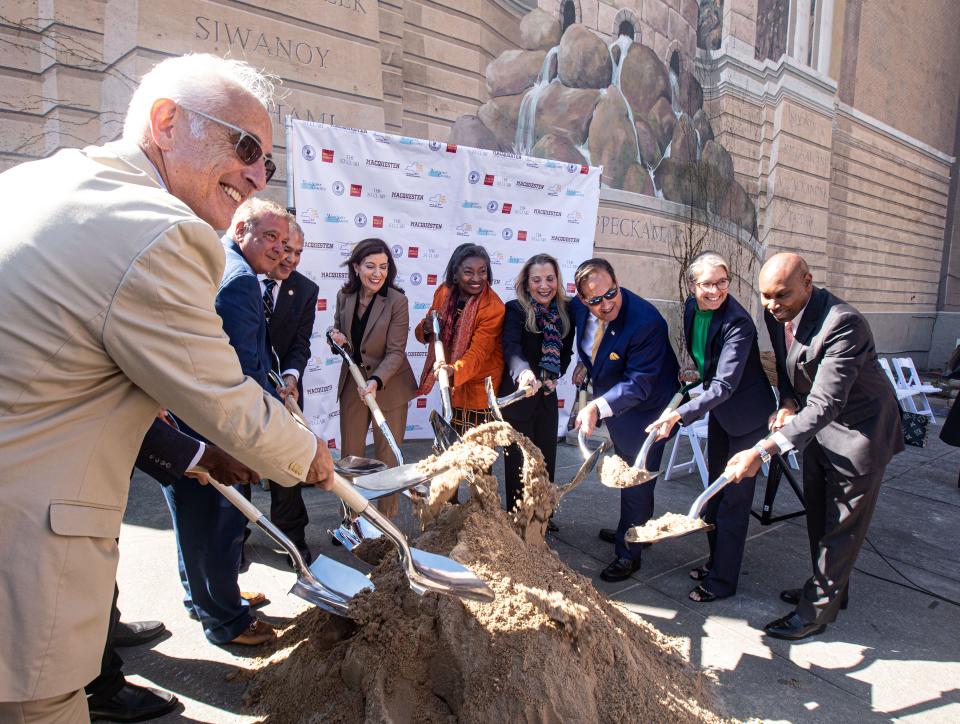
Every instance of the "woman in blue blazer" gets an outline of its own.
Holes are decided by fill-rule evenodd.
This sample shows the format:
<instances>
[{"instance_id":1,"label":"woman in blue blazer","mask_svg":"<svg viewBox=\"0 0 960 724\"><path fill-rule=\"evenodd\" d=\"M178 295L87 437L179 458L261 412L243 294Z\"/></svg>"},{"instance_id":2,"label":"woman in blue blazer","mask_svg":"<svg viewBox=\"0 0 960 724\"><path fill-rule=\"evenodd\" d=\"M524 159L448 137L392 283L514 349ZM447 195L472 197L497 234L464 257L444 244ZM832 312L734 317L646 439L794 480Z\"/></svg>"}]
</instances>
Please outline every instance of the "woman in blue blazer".
<instances>
[{"instance_id":1,"label":"woman in blue blazer","mask_svg":"<svg viewBox=\"0 0 960 724\"><path fill-rule=\"evenodd\" d=\"M659 426L659 438L666 437L677 422L689 425L710 413L708 421L708 467L711 480L720 477L731 455L751 447L767 434L769 417L775 412L775 396L762 367L757 340L757 329L750 315L729 292L730 276L728 264L720 254L708 251L697 256L689 266L686 274L691 293L685 303L684 330L687 350L697 366L705 392L672 412L666 412L647 428L648 433ZM690 601L707 602L731 596L736 592L747 532L755 485L754 477L726 487L709 501L705 515L706 521L717 526L707 534L711 554L705 565L689 571L691 578L700 582L689 594Z\"/></svg>"}]
</instances>

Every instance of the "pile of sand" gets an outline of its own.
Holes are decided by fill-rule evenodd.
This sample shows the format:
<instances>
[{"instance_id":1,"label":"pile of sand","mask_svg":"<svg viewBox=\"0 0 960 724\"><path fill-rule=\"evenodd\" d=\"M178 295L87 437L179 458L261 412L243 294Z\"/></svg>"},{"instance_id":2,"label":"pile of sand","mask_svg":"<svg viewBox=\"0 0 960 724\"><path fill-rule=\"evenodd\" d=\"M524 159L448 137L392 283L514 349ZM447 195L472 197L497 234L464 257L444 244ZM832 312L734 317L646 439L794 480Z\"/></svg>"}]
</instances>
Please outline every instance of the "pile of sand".
<instances>
[{"instance_id":1,"label":"pile of sand","mask_svg":"<svg viewBox=\"0 0 960 724\"><path fill-rule=\"evenodd\" d=\"M247 703L269 721L336 722L427 722L694 721L718 721L697 672L684 663L669 640L598 593L590 580L568 568L542 541L554 491L543 471L542 457L524 438L526 494L513 519L501 509L495 478L487 473L495 456L490 446L515 440L516 432L501 423L491 423L467 434L464 443L445 453L445 459L456 458L460 472L435 485L423 514L431 521L414 545L458 559L486 581L496 593L496 602L483 604L430 593L422 597L412 593L393 552L378 544L367 546L366 559L384 556L371 575L377 590L356 597L351 623L316 609L306 612L280 637L275 655L261 661L248 690ZM471 498L460 507L441 504L461 478L470 482Z\"/></svg>"}]
</instances>

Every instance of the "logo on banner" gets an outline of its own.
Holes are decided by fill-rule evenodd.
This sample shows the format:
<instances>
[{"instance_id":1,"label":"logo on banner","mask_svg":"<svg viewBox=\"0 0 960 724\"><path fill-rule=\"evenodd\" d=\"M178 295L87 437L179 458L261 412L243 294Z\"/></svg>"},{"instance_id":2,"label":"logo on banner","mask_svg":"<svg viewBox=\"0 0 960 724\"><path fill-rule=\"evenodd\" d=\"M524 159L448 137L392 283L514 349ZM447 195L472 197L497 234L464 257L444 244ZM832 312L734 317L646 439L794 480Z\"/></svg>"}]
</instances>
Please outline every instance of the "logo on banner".
<instances>
[{"instance_id":1,"label":"logo on banner","mask_svg":"<svg viewBox=\"0 0 960 724\"><path fill-rule=\"evenodd\" d=\"M491 229L488 229L483 227L479 227L477 231L477 236L494 236L495 232Z\"/></svg>"},{"instance_id":2,"label":"logo on banner","mask_svg":"<svg viewBox=\"0 0 960 724\"><path fill-rule=\"evenodd\" d=\"M415 246L408 247L408 258L418 258L419 254L419 248Z\"/></svg>"},{"instance_id":3,"label":"logo on banner","mask_svg":"<svg viewBox=\"0 0 960 724\"><path fill-rule=\"evenodd\" d=\"M419 221L411 221L409 225L412 228L416 228L440 231L443 227L443 225L439 223Z\"/></svg>"},{"instance_id":4,"label":"logo on banner","mask_svg":"<svg viewBox=\"0 0 960 724\"><path fill-rule=\"evenodd\" d=\"M323 279L347 279L349 275L347 272L320 272L320 277Z\"/></svg>"},{"instance_id":5,"label":"logo on banner","mask_svg":"<svg viewBox=\"0 0 960 724\"><path fill-rule=\"evenodd\" d=\"M564 409L565 405L565 399L561 398L558 398L558 409Z\"/></svg>"},{"instance_id":6,"label":"logo on banner","mask_svg":"<svg viewBox=\"0 0 960 724\"><path fill-rule=\"evenodd\" d=\"M399 217L394 217L388 224L388 228L400 230L406 228L405 222Z\"/></svg>"},{"instance_id":7,"label":"logo on banner","mask_svg":"<svg viewBox=\"0 0 960 724\"><path fill-rule=\"evenodd\" d=\"M495 213L499 208L499 203L494 200L490 200L486 205L486 210L491 213Z\"/></svg>"},{"instance_id":8,"label":"logo on banner","mask_svg":"<svg viewBox=\"0 0 960 724\"><path fill-rule=\"evenodd\" d=\"M327 445L328 449L336 449L336 440L335 438L331 438L327 440Z\"/></svg>"},{"instance_id":9,"label":"logo on banner","mask_svg":"<svg viewBox=\"0 0 960 724\"><path fill-rule=\"evenodd\" d=\"M449 153L456 153L457 151L458 146L455 144L447 144L446 147L446 152Z\"/></svg>"},{"instance_id":10,"label":"logo on banner","mask_svg":"<svg viewBox=\"0 0 960 724\"><path fill-rule=\"evenodd\" d=\"M576 173L579 169L579 164L570 163L568 164L567 165L566 170L570 173Z\"/></svg>"},{"instance_id":11,"label":"logo on banner","mask_svg":"<svg viewBox=\"0 0 960 724\"><path fill-rule=\"evenodd\" d=\"M301 181L301 187L303 190L324 191L325 187L321 183L312 181Z\"/></svg>"},{"instance_id":12,"label":"logo on banner","mask_svg":"<svg viewBox=\"0 0 960 724\"><path fill-rule=\"evenodd\" d=\"M432 286L437 285L437 278L438 278L436 274L427 274L427 285Z\"/></svg>"},{"instance_id":13,"label":"logo on banner","mask_svg":"<svg viewBox=\"0 0 960 724\"><path fill-rule=\"evenodd\" d=\"M350 197L360 197L362 194L362 185L358 184L350 184Z\"/></svg>"},{"instance_id":14,"label":"logo on banner","mask_svg":"<svg viewBox=\"0 0 960 724\"><path fill-rule=\"evenodd\" d=\"M302 149L302 154L303 158L307 161L311 161L315 160L316 156L316 152L313 146L309 145L304 145Z\"/></svg>"},{"instance_id":15,"label":"logo on banner","mask_svg":"<svg viewBox=\"0 0 960 724\"><path fill-rule=\"evenodd\" d=\"M334 151L330 149L322 149L321 154L321 158L322 162L329 163L333 163L334 159Z\"/></svg>"},{"instance_id":16,"label":"logo on banner","mask_svg":"<svg viewBox=\"0 0 960 724\"><path fill-rule=\"evenodd\" d=\"M419 145L419 140L414 138L406 137L402 137L399 142L403 145Z\"/></svg>"},{"instance_id":17,"label":"logo on banner","mask_svg":"<svg viewBox=\"0 0 960 724\"><path fill-rule=\"evenodd\" d=\"M566 285L567 293L571 295L576 294L577 292L576 285L572 282L568 282Z\"/></svg>"},{"instance_id":18,"label":"logo on banner","mask_svg":"<svg viewBox=\"0 0 960 724\"><path fill-rule=\"evenodd\" d=\"M428 176L434 178L441 178L448 179L450 178L449 173L440 169L431 168L428 172Z\"/></svg>"},{"instance_id":19,"label":"logo on banner","mask_svg":"<svg viewBox=\"0 0 960 724\"><path fill-rule=\"evenodd\" d=\"M319 211L314 208L301 209L300 220L302 224L316 224L319 219Z\"/></svg>"},{"instance_id":20,"label":"logo on banner","mask_svg":"<svg viewBox=\"0 0 960 724\"><path fill-rule=\"evenodd\" d=\"M422 274L418 272L415 272L410 275L410 283L414 286L420 286L423 282L423 278Z\"/></svg>"},{"instance_id":21,"label":"logo on banner","mask_svg":"<svg viewBox=\"0 0 960 724\"><path fill-rule=\"evenodd\" d=\"M523 264L525 260L523 257L510 256L508 260L509 263L514 265L519 264Z\"/></svg>"},{"instance_id":22,"label":"logo on banner","mask_svg":"<svg viewBox=\"0 0 960 724\"><path fill-rule=\"evenodd\" d=\"M423 397L417 398L416 403L416 409L425 409L427 406L427 399Z\"/></svg>"},{"instance_id":23,"label":"logo on banner","mask_svg":"<svg viewBox=\"0 0 960 724\"><path fill-rule=\"evenodd\" d=\"M333 244L326 242L315 242L309 241L304 244L305 248L316 249L328 250L333 249Z\"/></svg>"},{"instance_id":24,"label":"logo on banner","mask_svg":"<svg viewBox=\"0 0 960 724\"><path fill-rule=\"evenodd\" d=\"M562 188L560 184L554 184L546 188L548 196L554 197L559 196L560 192L561 192Z\"/></svg>"},{"instance_id":25,"label":"logo on banner","mask_svg":"<svg viewBox=\"0 0 960 724\"><path fill-rule=\"evenodd\" d=\"M370 166L375 167L389 169L399 169L401 165L397 162L380 160L367 158L366 161L366 166Z\"/></svg>"},{"instance_id":26,"label":"logo on banner","mask_svg":"<svg viewBox=\"0 0 960 724\"><path fill-rule=\"evenodd\" d=\"M512 210L512 203L504 202L501 208L501 214L510 214Z\"/></svg>"},{"instance_id":27,"label":"logo on banner","mask_svg":"<svg viewBox=\"0 0 960 724\"><path fill-rule=\"evenodd\" d=\"M373 136L376 142L386 145L390 145L391 141L390 137L384 134L374 133Z\"/></svg>"},{"instance_id":28,"label":"logo on banner","mask_svg":"<svg viewBox=\"0 0 960 724\"><path fill-rule=\"evenodd\" d=\"M309 388L305 390L308 394L320 394L331 391L334 387L331 385L324 385L322 386Z\"/></svg>"},{"instance_id":29,"label":"logo on banner","mask_svg":"<svg viewBox=\"0 0 960 724\"><path fill-rule=\"evenodd\" d=\"M446 202L446 198L444 194L438 194L435 194L429 198L429 206L432 208L436 208L440 209L444 208Z\"/></svg>"},{"instance_id":30,"label":"logo on banner","mask_svg":"<svg viewBox=\"0 0 960 724\"><path fill-rule=\"evenodd\" d=\"M522 180L518 180L514 183L516 187L521 188L532 190L541 191L545 188L544 184L532 182Z\"/></svg>"},{"instance_id":31,"label":"logo on banner","mask_svg":"<svg viewBox=\"0 0 960 724\"><path fill-rule=\"evenodd\" d=\"M372 220L372 228L383 228L384 222L383 216L379 216L375 215Z\"/></svg>"},{"instance_id":32,"label":"logo on banner","mask_svg":"<svg viewBox=\"0 0 960 724\"><path fill-rule=\"evenodd\" d=\"M351 255L352 251L352 244L343 242L339 246L339 253L341 257L347 258Z\"/></svg>"},{"instance_id":33,"label":"logo on banner","mask_svg":"<svg viewBox=\"0 0 960 724\"><path fill-rule=\"evenodd\" d=\"M571 224L580 224L582 220L582 212L578 211L571 211L567 216L567 222Z\"/></svg>"},{"instance_id":34,"label":"logo on banner","mask_svg":"<svg viewBox=\"0 0 960 724\"><path fill-rule=\"evenodd\" d=\"M391 198L399 200L414 201L424 201L424 194L418 194L399 192L395 191L391 193Z\"/></svg>"},{"instance_id":35,"label":"logo on banner","mask_svg":"<svg viewBox=\"0 0 960 724\"><path fill-rule=\"evenodd\" d=\"M481 205L477 202L469 201L464 201L462 204L462 208L467 209L479 209Z\"/></svg>"},{"instance_id":36,"label":"logo on banner","mask_svg":"<svg viewBox=\"0 0 960 724\"><path fill-rule=\"evenodd\" d=\"M517 240L520 241L526 241L527 239L527 231L525 230L519 230L517 233Z\"/></svg>"},{"instance_id":37,"label":"logo on banner","mask_svg":"<svg viewBox=\"0 0 960 724\"><path fill-rule=\"evenodd\" d=\"M327 311L327 299L323 298L318 298L316 306L316 311Z\"/></svg>"},{"instance_id":38,"label":"logo on banner","mask_svg":"<svg viewBox=\"0 0 960 724\"><path fill-rule=\"evenodd\" d=\"M508 280L504 282L504 289L508 291L513 291L514 289L515 283L514 285L514 280L510 279L508 279Z\"/></svg>"},{"instance_id":39,"label":"logo on banner","mask_svg":"<svg viewBox=\"0 0 960 724\"><path fill-rule=\"evenodd\" d=\"M339 196L343 195L345 189L345 185L340 181L335 181L332 186L332 190L335 195Z\"/></svg>"},{"instance_id":40,"label":"logo on banner","mask_svg":"<svg viewBox=\"0 0 960 724\"><path fill-rule=\"evenodd\" d=\"M550 238L551 241L555 242L571 244L576 244L580 242L580 238L576 237L557 235L552 235Z\"/></svg>"},{"instance_id":41,"label":"logo on banner","mask_svg":"<svg viewBox=\"0 0 960 724\"><path fill-rule=\"evenodd\" d=\"M403 247L400 245L393 245L391 248L392 255L399 260L403 255Z\"/></svg>"},{"instance_id":42,"label":"logo on banner","mask_svg":"<svg viewBox=\"0 0 960 724\"><path fill-rule=\"evenodd\" d=\"M386 195L381 188L376 187L372 188L368 188L365 194L366 198L379 199L385 199Z\"/></svg>"},{"instance_id":43,"label":"logo on banner","mask_svg":"<svg viewBox=\"0 0 960 724\"><path fill-rule=\"evenodd\" d=\"M429 308L429 303L425 302L414 302L414 310L425 310ZM421 280L422 283L422 277Z\"/></svg>"},{"instance_id":44,"label":"logo on banner","mask_svg":"<svg viewBox=\"0 0 960 724\"><path fill-rule=\"evenodd\" d=\"M568 188L564 194L568 197L582 197L584 196L583 192L573 189Z\"/></svg>"},{"instance_id":45,"label":"logo on banner","mask_svg":"<svg viewBox=\"0 0 960 724\"><path fill-rule=\"evenodd\" d=\"M557 169L562 168L562 164L551 160L547 160L544 165L544 168L551 169Z\"/></svg>"},{"instance_id":46,"label":"logo on banner","mask_svg":"<svg viewBox=\"0 0 960 724\"><path fill-rule=\"evenodd\" d=\"M330 214L328 213L325 218L325 223L347 223L347 218L341 215Z\"/></svg>"},{"instance_id":47,"label":"logo on banner","mask_svg":"<svg viewBox=\"0 0 960 724\"><path fill-rule=\"evenodd\" d=\"M469 236L472 232L472 224L465 223L457 226L456 231L457 235L462 237Z\"/></svg>"},{"instance_id":48,"label":"logo on banner","mask_svg":"<svg viewBox=\"0 0 960 724\"><path fill-rule=\"evenodd\" d=\"M444 146L440 142L434 141L430 141L428 145L431 151L438 151Z\"/></svg>"},{"instance_id":49,"label":"logo on banner","mask_svg":"<svg viewBox=\"0 0 960 724\"><path fill-rule=\"evenodd\" d=\"M352 155L348 154L349 155L342 156L340 160L340 164L345 165L357 167L360 165L358 161L356 161Z\"/></svg>"},{"instance_id":50,"label":"logo on banner","mask_svg":"<svg viewBox=\"0 0 960 724\"><path fill-rule=\"evenodd\" d=\"M472 185L476 184L480 181L481 177L480 173L476 171L470 171L467 178L468 182Z\"/></svg>"},{"instance_id":51,"label":"logo on banner","mask_svg":"<svg viewBox=\"0 0 960 724\"><path fill-rule=\"evenodd\" d=\"M362 228L366 226L368 220L366 215L363 213L357 213L354 218L354 223L358 228Z\"/></svg>"},{"instance_id":52,"label":"logo on banner","mask_svg":"<svg viewBox=\"0 0 960 724\"><path fill-rule=\"evenodd\" d=\"M421 178L423 174L423 165L418 162L411 162L405 167L404 172L406 176L414 178Z\"/></svg>"},{"instance_id":53,"label":"logo on banner","mask_svg":"<svg viewBox=\"0 0 960 724\"><path fill-rule=\"evenodd\" d=\"M504 259L505 259L505 255L501 252L495 252L490 255L492 265L498 265L502 264Z\"/></svg>"},{"instance_id":54,"label":"logo on banner","mask_svg":"<svg viewBox=\"0 0 960 724\"><path fill-rule=\"evenodd\" d=\"M562 213L559 211L551 209L534 208L532 212L536 215L558 217L562 216Z\"/></svg>"},{"instance_id":55,"label":"logo on banner","mask_svg":"<svg viewBox=\"0 0 960 724\"><path fill-rule=\"evenodd\" d=\"M527 206L521 205L516 205L512 207L512 213L519 215L528 215L531 213Z\"/></svg>"},{"instance_id":56,"label":"logo on banner","mask_svg":"<svg viewBox=\"0 0 960 724\"><path fill-rule=\"evenodd\" d=\"M509 228L504 228L501 233L502 238L507 241L511 240L513 237L513 230Z\"/></svg>"},{"instance_id":57,"label":"logo on banner","mask_svg":"<svg viewBox=\"0 0 960 724\"><path fill-rule=\"evenodd\" d=\"M495 176L492 174L485 174L483 182L483 185L488 186L494 186Z\"/></svg>"}]
</instances>

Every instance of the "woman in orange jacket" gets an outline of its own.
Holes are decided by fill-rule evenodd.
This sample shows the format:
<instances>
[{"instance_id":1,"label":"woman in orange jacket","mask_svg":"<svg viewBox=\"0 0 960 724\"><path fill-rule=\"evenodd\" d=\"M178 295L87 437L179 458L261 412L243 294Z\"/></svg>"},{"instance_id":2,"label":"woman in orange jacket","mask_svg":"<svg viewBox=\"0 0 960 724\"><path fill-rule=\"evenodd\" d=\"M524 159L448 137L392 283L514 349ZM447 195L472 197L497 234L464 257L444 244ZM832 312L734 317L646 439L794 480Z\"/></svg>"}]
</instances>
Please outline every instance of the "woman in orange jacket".
<instances>
[{"instance_id":1,"label":"woman in orange jacket","mask_svg":"<svg viewBox=\"0 0 960 724\"><path fill-rule=\"evenodd\" d=\"M488 253L481 245L465 243L455 249L446 268L444 282L437 290L427 316L415 328L416 339L425 343L432 342L431 313L439 311L442 338L446 360L446 369L450 378L453 413L452 425L459 433L493 419L486 398L484 379L489 376L497 383L502 375L503 359L501 336L505 310L504 304L490 286L492 272ZM417 395L426 395L433 388L440 366L434 358L433 345L429 345Z\"/></svg>"}]
</instances>

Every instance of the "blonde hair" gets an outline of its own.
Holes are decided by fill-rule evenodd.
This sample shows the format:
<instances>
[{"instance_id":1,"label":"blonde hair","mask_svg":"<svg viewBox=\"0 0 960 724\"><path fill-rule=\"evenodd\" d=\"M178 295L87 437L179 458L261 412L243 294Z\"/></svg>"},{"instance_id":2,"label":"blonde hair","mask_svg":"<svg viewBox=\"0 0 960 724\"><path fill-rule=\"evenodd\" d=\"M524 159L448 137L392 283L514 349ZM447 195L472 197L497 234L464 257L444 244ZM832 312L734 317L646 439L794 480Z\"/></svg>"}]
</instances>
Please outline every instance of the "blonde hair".
<instances>
[{"instance_id":1,"label":"blonde hair","mask_svg":"<svg viewBox=\"0 0 960 724\"><path fill-rule=\"evenodd\" d=\"M223 93L228 89L239 89L254 97L266 109L270 109L278 76L267 74L240 60L223 58L210 54L190 54L164 60L144 75L134 93L127 110L123 132L123 140L143 146L150 138L150 113L154 103L159 99L166 98L204 112L226 101ZM190 128L195 137L207 121L191 113Z\"/></svg>"},{"instance_id":2,"label":"blonde hair","mask_svg":"<svg viewBox=\"0 0 960 724\"><path fill-rule=\"evenodd\" d=\"M552 264L557 280L557 289L556 300L561 322L561 336L566 336L571 328L571 324L567 308L569 299L566 293L559 264L553 256L546 254L538 254L528 259L524 264L515 280L514 291L517 299L526 314L526 329L533 333L541 332L536 325L536 313L534 303L527 288L527 284L532 266L538 264Z\"/></svg>"}]
</instances>

